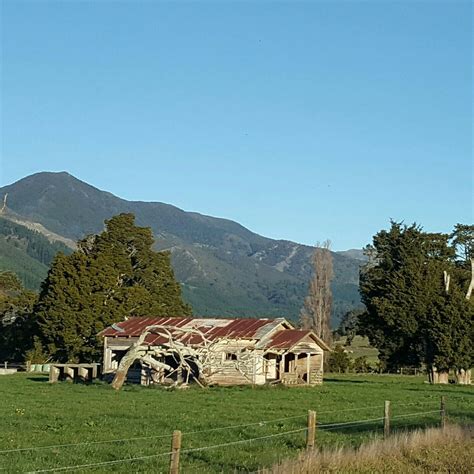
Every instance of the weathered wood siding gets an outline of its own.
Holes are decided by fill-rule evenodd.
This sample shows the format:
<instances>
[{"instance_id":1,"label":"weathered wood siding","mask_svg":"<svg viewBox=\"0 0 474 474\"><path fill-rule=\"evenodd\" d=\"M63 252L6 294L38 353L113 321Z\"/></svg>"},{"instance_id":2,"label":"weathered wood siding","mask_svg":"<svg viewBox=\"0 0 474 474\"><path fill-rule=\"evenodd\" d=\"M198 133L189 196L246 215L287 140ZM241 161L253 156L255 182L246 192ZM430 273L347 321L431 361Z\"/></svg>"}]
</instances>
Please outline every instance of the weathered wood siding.
<instances>
[{"instance_id":1,"label":"weathered wood siding","mask_svg":"<svg viewBox=\"0 0 474 474\"><path fill-rule=\"evenodd\" d=\"M209 370L207 378L209 383L223 385L236 385L251 384L260 385L278 380L288 383L308 383L313 384L322 382L324 352L310 335L291 348L290 352L281 349L265 353L263 349L255 349L262 346L255 340L224 340L212 346L213 352L208 357L208 366ZM133 337L124 338L104 337L104 373L115 372L120 358L138 338ZM137 366L129 370L128 382L147 383L151 376Z\"/></svg>"},{"instance_id":2,"label":"weathered wood siding","mask_svg":"<svg viewBox=\"0 0 474 474\"><path fill-rule=\"evenodd\" d=\"M215 346L213 356L211 357L209 382L221 385L260 384L265 384L265 377L263 363L263 351L253 349L255 341L251 340L236 340L238 341L224 342Z\"/></svg>"}]
</instances>

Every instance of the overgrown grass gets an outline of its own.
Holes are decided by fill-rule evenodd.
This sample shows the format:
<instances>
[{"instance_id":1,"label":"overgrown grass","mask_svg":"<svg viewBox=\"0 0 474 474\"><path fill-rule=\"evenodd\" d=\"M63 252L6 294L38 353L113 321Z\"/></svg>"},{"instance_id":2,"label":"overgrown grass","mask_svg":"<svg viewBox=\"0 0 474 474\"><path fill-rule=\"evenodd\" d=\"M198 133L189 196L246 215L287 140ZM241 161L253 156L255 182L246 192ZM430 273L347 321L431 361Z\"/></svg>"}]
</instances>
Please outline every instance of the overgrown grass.
<instances>
[{"instance_id":1,"label":"overgrown grass","mask_svg":"<svg viewBox=\"0 0 474 474\"><path fill-rule=\"evenodd\" d=\"M309 454L303 453L298 459L285 461L268 469L263 470L261 474L309 474L327 472L364 472L368 473L379 472L408 473L445 472L470 473L474 472L474 433L471 428L454 425L447 425L445 429L437 428L431 428L409 432L399 433L384 440L380 439L365 443L357 448L343 448L320 450L315 450Z\"/></svg>"},{"instance_id":2,"label":"overgrown grass","mask_svg":"<svg viewBox=\"0 0 474 474\"><path fill-rule=\"evenodd\" d=\"M259 388L245 387L174 390L129 386L117 393L107 385L100 383L87 386L62 383L49 385L45 376L25 374L0 377L0 442L1 450L141 437L167 437L129 440L115 443L93 444L0 453L0 468L10 472L24 472L52 468L105 462L135 457L152 456L169 451L172 430L183 430L183 450L238 441L297 430L306 426L306 413L309 408L317 411L318 424L326 424L382 417L384 400L392 400L393 430L439 425L439 413L396 418L400 415L438 410L441 394L446 396L449 416L452 421L467 424L474 422L474 389L466 386L430 386L420 377L381 375L329 375L321 387L265 387ZM182 472L247 472L270 466L282 460L296 457L305 444L305 431L292 434L207 450L183 453L181 457ZM320 447L330 447L336 444L355 447L380 435L382 425L380 420L361 425L318 428L317 441ZM80 469L76 472L167 472L169 457L163 456ZM256 422L263 422L256 425L198 433L185 433ZM262 421L295 417L267 424Z\"/></svg>"}]
</instances>

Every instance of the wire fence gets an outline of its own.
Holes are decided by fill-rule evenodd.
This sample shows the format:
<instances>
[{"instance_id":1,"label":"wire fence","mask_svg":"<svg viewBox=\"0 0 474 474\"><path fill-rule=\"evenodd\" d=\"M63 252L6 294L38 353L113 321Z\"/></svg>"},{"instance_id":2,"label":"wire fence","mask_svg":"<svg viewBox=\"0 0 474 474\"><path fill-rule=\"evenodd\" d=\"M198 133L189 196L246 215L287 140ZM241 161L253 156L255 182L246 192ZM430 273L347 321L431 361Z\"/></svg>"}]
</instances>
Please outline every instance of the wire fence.
<instances>
[{"instance_id":1,"label":"wire fence","mask_svg":"<svg viewBox=\"0 0 474 474\"><path fill-rule=\"evenodd\" d=\"M74 443L69 443L39 446L33 446L0 450L0 454L4 454L8 453L49 449L98 445L103 444L110 444L137 441L168 438L171 439L173 433L165 434L145 436L123 438L103 440L97 440ZM265 426L279 422L297 419L302 419L307 417L307 413L298 415L259 421L241 424L236 424L199 430L187 431L182 432L183 435L190 435L208 433L212 432L230 430L240 428L258 426ZM376 409L380 409L380 405L367 406L336 410L322 411L318 411L318 415L370 410ZM401 404L397 404L397 407L403 407L416 405L421 406L435 403L432 401L427 402L417 402ZM328 425L317 425L321 427L330 426ZM380 420L379 417L373 420Z\"/></svg>"},{"instance_id":2,"label":"wire fence","mask_svg":"<svg viewBox=\"0 0 474 474\"><path fill-rule=\"evenodd\" d=\"M255 444L278 438L284 438L290 440L301 434L305 434L306 440L298 438L296 444L301 448L312 449L315 444L316 433L320 432L323 436L326 431L345 430L355 428L362 428L372 432L383 428L385 435L389 434L391 421L420 418L432 415L438 415L434 421L444 427L446 419L446 409L445 400L442 396L439 408L422 411L416 411L391 415L390 402L386 401L384 406L376 405L350 408L341 410L311 412L285 417L240 424L235 424L199 430L185 431L176 430L172 433L155 435L114 439L84 441L84 442L22 447L0 450L0 455L4 456L15 453L23 454L28 451L34 452L72 448L79 449L84 447L102 445L111 445L117 443L132 443L137 441L165 439L172 440L172 449L152 454L133 456L87 463L58 466L38 466L29 473L56 472L105 468L109 466L170 458L170 474L178 473L180 456L184 456L205 451L218 450L231 446ZM246 428L258 429L289 421L301 424L306 418L306 425L257 436L250 436L240 439L194 447L191 441L193 435L217 432L223 432ZM322 423L316 421L316 416L338 413L360 412L384 409L383 416ZM397 409L406 407L434 405L435 400L424 402L415 402L395 405ZM183 436L189 447L181 447L181 441ZM244 434L250 434L247 429ZM179 444L174 442L179 438Z\"/></svg>"}]
</instances>

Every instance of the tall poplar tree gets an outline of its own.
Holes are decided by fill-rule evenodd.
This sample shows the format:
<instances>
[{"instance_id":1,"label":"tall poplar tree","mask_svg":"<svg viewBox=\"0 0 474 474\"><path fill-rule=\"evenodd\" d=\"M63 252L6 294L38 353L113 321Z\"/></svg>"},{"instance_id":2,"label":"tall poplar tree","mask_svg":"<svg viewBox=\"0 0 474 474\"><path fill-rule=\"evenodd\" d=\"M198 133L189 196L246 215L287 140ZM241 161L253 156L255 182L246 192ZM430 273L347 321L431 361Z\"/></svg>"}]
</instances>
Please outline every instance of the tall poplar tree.
<instances>
[{"instance_id":1,"label":"tall poplar tree","mask_svg":"<svg viewBox=\"0 0 474 474\"><path fill-rule=\"evenodd\" d=\"M309 285L309 290L304 302L304 305L300 313L300 322L305 329L312 329L321 339L330 344L332 339L331 324L332 298L331 281L333 277L333 267L332 256L330 250L330 241L326 241L321 245L317 243L313 256L313 275Z\"/></svg>"},{"instance_id":2,"label":"tall poplar tree","mask_svg":"<svg viewBox=\"0 0 474 474\"><path fill-rule=\"evenodd\" d=\"M182 301L180 284L175 280L168 252L156 252L152 250L153 240L151 229L135 226L133 214L120 214L105 222L105 230L99 235L92 235L78 242L78 249L71 255L58 254L43 285L36 308L39 336L46 351L56 361L95 361L100 355L100 343L96 334L109 325L132 316L186 316L191 314L191 308Z\"/></svg>"}]
</instances>

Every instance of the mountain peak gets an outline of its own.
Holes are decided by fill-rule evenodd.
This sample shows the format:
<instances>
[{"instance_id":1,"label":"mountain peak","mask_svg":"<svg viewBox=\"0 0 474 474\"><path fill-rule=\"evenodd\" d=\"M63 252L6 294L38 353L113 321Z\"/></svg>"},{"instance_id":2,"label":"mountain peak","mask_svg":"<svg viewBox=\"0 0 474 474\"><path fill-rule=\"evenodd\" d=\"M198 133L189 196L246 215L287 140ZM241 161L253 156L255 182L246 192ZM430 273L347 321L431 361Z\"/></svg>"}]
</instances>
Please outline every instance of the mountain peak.
<instances>
[{"instance_id":1,"label":"mountain peak","mask_svg":"<svg viewBox=\"0 0 474 474\"><path fill-rule=\"evenodd\" d=\"M40 171L35 173L34 173L23 178L22 178L14 183L12 184L15 184L19 182L27 180L48 179L66 178L69 177L76 179L73 175L66 171Z\"/></svg>"},{"instance_id":2,"label":"mountain peak","mask_svg":"<svg viewBox=\"0 0 474 474\"><path fill-rule=\"evenodd\" d=\"M297 317L305 295L311 272L311 256L314 248L287 241L278 241L261 236L233 221L185 211L165 203L128 201L96 188L78 179L66 171L37 173L0 189L0 196L8 193L8 207L21 221L41 224L46 229L66 238L76 241L88 234L101 232L107 219L124 212L135 214L137 225L150 227L157 238L156 247L160 249L172 249L173 265L188 301L199 315L247 315L270 314L276 316ZM340 254L334 254L335 277L333 285L338 317L358 304L359 298L357 287L359 266L361 262Z\"/></svg>"}]
</instances>

